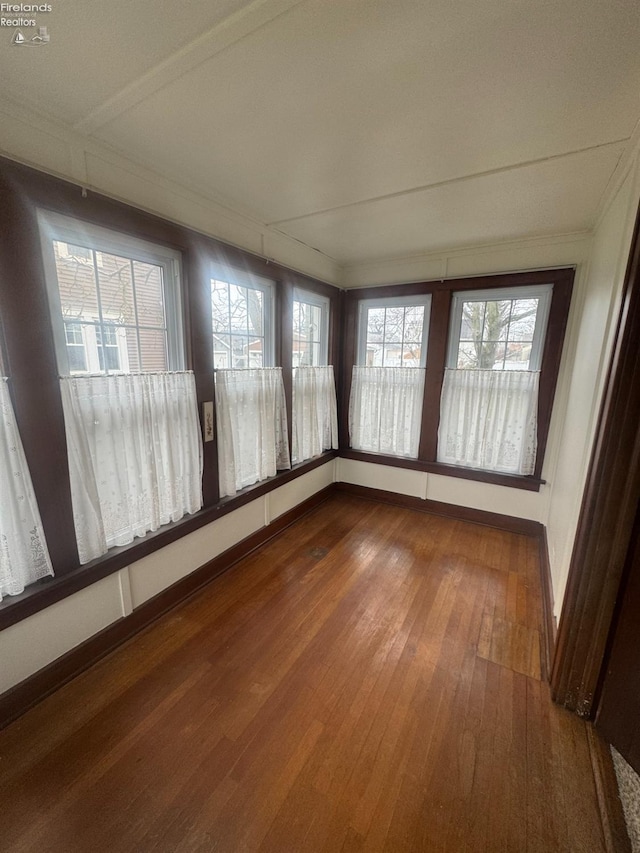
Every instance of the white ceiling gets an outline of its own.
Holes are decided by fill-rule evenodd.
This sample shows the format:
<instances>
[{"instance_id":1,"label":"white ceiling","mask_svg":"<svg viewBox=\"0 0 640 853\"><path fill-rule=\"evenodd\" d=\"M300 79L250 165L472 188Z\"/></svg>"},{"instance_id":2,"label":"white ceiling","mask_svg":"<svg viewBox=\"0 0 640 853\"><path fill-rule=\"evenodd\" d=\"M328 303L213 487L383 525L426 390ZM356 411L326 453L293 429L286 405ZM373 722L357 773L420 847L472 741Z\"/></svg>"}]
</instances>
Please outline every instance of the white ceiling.
<instances>
[{"instance_id":1,"label":"white ceiling","mask_svg":"<svg viewBox=\"0 0 640 853\"><path fill-rule=\"evenodd\" d=\"M522 237L580 231L592 228L604 193L640 119L640 3L636 0L460 0L229 0L187 0L178 5L161 0L67 0L48 15L52 43L40 49L3 49L0 53L2 87L39 111L56 117L132 159L278 229L344 263Z\"/></svg>"}]
</instances>

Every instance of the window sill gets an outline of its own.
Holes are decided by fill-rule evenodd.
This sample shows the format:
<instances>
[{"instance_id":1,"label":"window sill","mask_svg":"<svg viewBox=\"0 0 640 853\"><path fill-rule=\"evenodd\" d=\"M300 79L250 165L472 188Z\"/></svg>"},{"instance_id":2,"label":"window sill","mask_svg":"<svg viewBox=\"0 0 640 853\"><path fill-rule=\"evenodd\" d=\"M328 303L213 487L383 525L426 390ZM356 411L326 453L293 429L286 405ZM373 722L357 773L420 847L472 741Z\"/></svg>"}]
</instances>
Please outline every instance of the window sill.
<instances>
[{"instance_id":1,"label":"window sill","mask_svg":"<svg viewBox=\"0 0 640 853\"><path fill-rule=\"evenodd\" d=\"M312 459L296 465L292 469L280 472L273 477L246 488L233 497L224 498L216 504L152 532L128 545L110 549L106 555L63 574L37 581L18 596L6 596L0 604L0 631L40 611L180 539L184 536L224 516L335 458L339 454L332 450Z\"/></svg>"},{"instance_id":2,"label":"window sill","mask_svg":"<svg viewBox=\"0 0 640 853\"><path fill-rule=\"evenodd\" d=\"M426 462L421 460L352 450L345 450L340 452L340 457L371 463L415 470L424 472L524 490L539 492L540 488L546 481L537 477L493 472L476 469L466 468L435 462Z\"/></svg>"}]
</instances>

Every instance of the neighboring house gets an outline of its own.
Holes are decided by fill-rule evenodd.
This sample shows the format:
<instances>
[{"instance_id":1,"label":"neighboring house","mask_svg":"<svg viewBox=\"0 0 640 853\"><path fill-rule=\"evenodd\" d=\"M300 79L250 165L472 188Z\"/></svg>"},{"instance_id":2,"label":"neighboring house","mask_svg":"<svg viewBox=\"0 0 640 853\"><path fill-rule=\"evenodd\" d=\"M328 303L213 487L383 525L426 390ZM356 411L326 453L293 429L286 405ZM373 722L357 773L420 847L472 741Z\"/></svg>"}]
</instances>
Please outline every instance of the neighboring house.
<instances>
[{"instance_id":1,"label":"neighboring house","mask_svg":"<svg viewBox=\"0 0 640 853\"><path fill-rule=\"evenodd\" d=\"M70 374L98 373L107 370L113 372L136 372L143 366L146 371L167 371L164 306L162 301L161 270L152 264L133 263L106 252L98 252L56 240L53 245L60 299L65 320L64 326ZM144 327L138 336L135 327L139 324Z\"/></svg>"}]
</instances>

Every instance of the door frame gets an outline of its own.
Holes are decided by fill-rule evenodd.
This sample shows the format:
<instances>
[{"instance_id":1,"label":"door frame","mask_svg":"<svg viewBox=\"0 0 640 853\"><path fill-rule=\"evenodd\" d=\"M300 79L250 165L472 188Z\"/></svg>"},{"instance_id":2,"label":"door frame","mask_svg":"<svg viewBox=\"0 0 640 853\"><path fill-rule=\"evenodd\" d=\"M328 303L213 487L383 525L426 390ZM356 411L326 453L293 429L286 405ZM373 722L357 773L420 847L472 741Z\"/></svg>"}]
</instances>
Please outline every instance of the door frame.
<instances>
[{"instance_id":1,"label":"door frame","mask_svg":"<svg viewBox=\"0 0 640 853\"><path fill-rule=\"evenodd\" d=\"M605 658L640 494L640 208L637 217L624 281L621 307L604 397L601 407L571 560L567 585L558 631L550 680L552 696L557 703L588 719L595 715L604 671Z\"/></svg>"}]
</instances>

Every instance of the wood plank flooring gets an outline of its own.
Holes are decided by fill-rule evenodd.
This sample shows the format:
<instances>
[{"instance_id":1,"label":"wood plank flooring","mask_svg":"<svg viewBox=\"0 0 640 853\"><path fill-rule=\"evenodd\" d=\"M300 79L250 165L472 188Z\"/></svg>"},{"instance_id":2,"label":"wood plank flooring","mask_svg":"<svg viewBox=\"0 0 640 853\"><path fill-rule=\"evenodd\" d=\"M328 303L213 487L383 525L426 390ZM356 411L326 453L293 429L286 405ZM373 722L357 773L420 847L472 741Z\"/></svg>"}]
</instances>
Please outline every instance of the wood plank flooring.
<instances>
[{"instance_id":1,"label":"wood plank flooring","mask_svg":"<svg viewBox=\"0 0 640 853\"><path fill-rule=\"evenodd\" d=\"M584 722L551 703L547 685L540 679L541 605L536 541L526 537L337 494L191 599L0 733L0 848L4 851L43 851L47 853L185 851L306 851L390 851L479 851L596 853L605 850Z\"/></svg>"}]
</instances>

